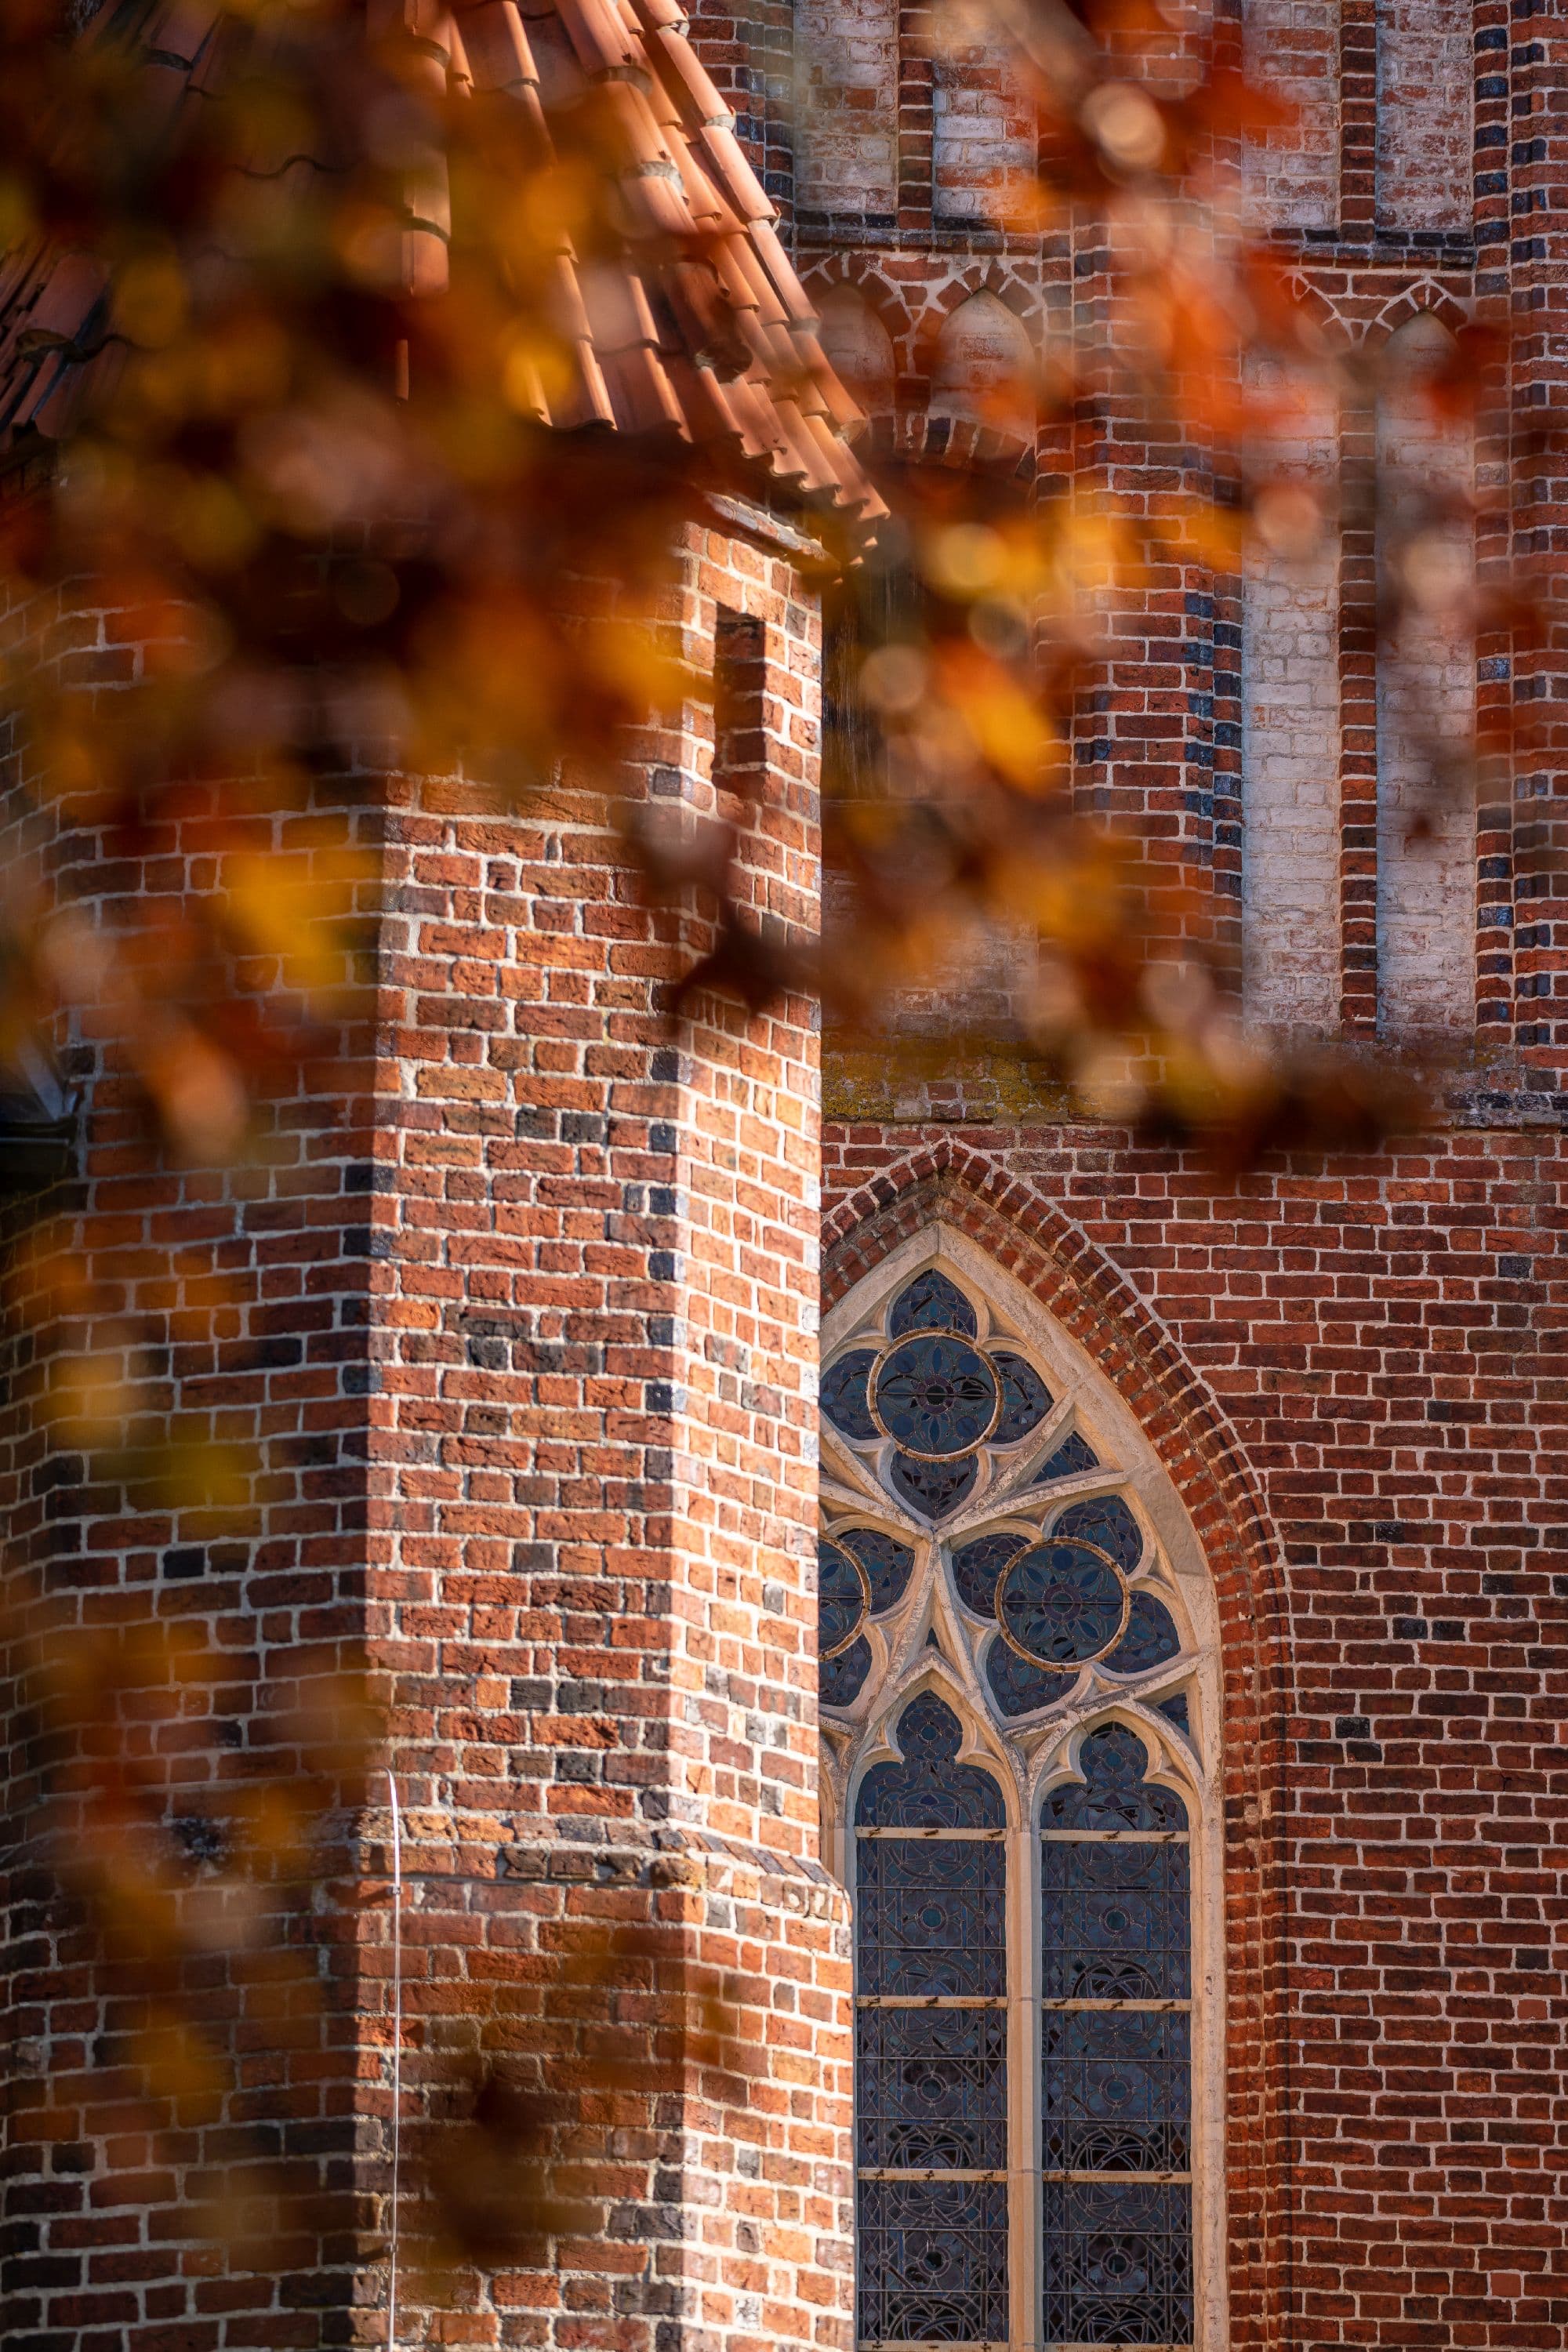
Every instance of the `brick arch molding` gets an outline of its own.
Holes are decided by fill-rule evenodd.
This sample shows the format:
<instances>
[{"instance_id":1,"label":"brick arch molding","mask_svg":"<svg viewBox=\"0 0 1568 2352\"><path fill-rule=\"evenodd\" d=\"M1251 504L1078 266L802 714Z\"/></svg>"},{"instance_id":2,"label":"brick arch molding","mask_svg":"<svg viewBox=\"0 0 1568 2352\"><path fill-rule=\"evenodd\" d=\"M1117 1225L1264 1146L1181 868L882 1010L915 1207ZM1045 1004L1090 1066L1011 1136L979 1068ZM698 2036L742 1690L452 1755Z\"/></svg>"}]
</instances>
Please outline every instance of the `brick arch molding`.
<instances>
[{"instance_id":1,"label":"brick arch molding","mask_svg":"<svg viewBox=\"0 0 1568 2352\"><path fill-rule=\"evenodd\" d=\"M892 341L897 367L907 373L911 362L913 322L902 292L871 257L852 254L834 256L813 263L802 270L802 283L814 302L843 287L858 293L879 320Z\"/></svg>"},{"instance_id":2,"label":"brick arch molding","mask_svg":"<svg viewBox=\"0 0 1568 2352\"><path fill-rule=\"evenodd\" d=\"M1472 323L1471 317L1459 301L1434 281L1427 278L1391 298L1367 329L1364 340L1370 346L1388 341L1405 325L1418 316L1432 313L1452 335Z\"/></svg>"},{"instance_id":3,"label":"brick arch molding","mask_svg":"<svg viewBox=\"0 0 1568 2352\"><path fill-rule=\"evenodd\" d=\"M824 1222L824 1310L832 1307L904 1241L939 1220L963 1233L1039 1301L1112 1383L1137 1417L1185 1507L1207 1560L1218 1611L1225 1715L1222 1762L1226 1973L1226 2184L1230 2352L1277 2352L1287 2344L1291 2295L1290 2057L1283 1857L1285 1727L1292 1712L1286 1598L1280 1553L1257 1480L1218 1402L1182 1355L1163 1325L1100 1251L1046 1197L967 1146L946 1140L909 1153L838 1202Z\"/></svg>"}]
</instances>

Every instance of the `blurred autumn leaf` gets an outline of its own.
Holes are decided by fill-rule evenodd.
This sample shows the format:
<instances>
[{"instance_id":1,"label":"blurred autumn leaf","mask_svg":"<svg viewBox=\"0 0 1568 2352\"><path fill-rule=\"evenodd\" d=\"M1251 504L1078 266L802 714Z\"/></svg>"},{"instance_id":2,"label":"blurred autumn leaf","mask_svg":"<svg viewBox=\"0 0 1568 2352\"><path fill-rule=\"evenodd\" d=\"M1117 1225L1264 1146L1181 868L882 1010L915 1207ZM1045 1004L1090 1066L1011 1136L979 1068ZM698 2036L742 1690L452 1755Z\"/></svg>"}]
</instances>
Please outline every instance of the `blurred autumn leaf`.
<instances>
[{"instance_id":1,"label":"blurred autumn leaf","mask_svg":"<svg viewBox=\"0 0 1568 2352\"><path fill-rule=\"evenodd\" d=\"M21 856L0 893L0 1061L17 1067L72 1021L123 1059L157 1148L197 1169L247 1150L257 1089L280 1069L333 1085L334 1020L363 987L374 904L373 811L394 776L479 779L501 805L524 806L571 773L616 801L628 730L710 692L658 618L678 529L716 494L784 495L820 542L835 641L826 783L837 912L818 966L742 910L730 886L736 811L679 836L622 806L626 850L657 899L714 908L714 946L675 990L672 1018L713 987L760 1008L778 988L820 984L847 1038L886 1037L911 994L1000 959L1007 1010L995 1034L948 1033L952 1055L998 1045L1072 1087L1089 1111L1205 1147L1234 1166L1277 1144L1371 1143L1414 1107L1409 1089L1337 1050L1270 1051L1242 1030L1234 972L1202 920L1202 883L1173 864L1153 895L1135 851L1074 808L1072 730L1114 615L1174 561L1235 572L1248 544L1285 562L1340 523L1272 455L1305 402L1371 397L1374 361L1329 344L1280 264L1234 220L1235 142L1283 120L1229 57L1140 0L998 0L1040 119L1040 166L997 200L1010 227L1096 221L1110 289L1077 340L981 387L973 467L863 468L858 412L830 374L760 192L669 7L540 10L378 4L12 0L0 22L0 397L11 478L0 515L10 786L32 819L90 845L63 877ZM322 2000L298 1900L319 1822L362 1793L380 1721L363 1676L323 1662L278 1736L277 1761L179 1829L126 1727L197 1706L218 1664L161 1626L85 1641L30 1603L11 1628L36 1703L75 1897L141 1986L126 2061L170 2117L204 2113L227 2060L180 1995L204 1954L242 1958L268 2032L310 2033ZM450 2078L422 2168L421 2261L500 2263L571 2202L560 2149L617 2123L608 2080L636 2106L688 2063L745 2069L724 2046L727 1988L691 1980L683 1951L587 1941L562 1958L552 2018L628 1972L677 2017L662 2041L634 2011L594 2019L571 2042L574 2084L541 2078L554 2024L497 2004ZM143 1328L92 1287L68 1235L43 1229L12 1255L13 1311L92 1318L91 1348L32 1368L47 1423L142 1497L175 1495L222 1528L252 1507L243 1462L167 1409L169 1350L199 1350L232 1311L219 1274ZM1443 492L1404 508L1384 618L1438 611L1467 633L1531 616L1451 559L1460 501ZM1081 454L1112 416L1210 464L1146 507L1086 488ZM190 888L98 898L121 852L146 856L174 812L201 836ZM259 2251L292 2223L264 2163L213 2186L211 2226ZM1478 330L1419 391L1437 416L1464 420L1499 361ZM1376 482L1349 479L1346 510L1369 508Z\"/></svg>"},{"instance_id":2,"label":"blurred autumn leaf","mask_svg":"<svg viewBox=\"0 0 1568 2352\"><path fill-rule=\"evenodd\" d=\"M1101 626L1175 556L1234 569L1251 518L1279 550L1332 524L1269 469L1269 434L1309 390L1338 396L1369 362L1328 344L1279 264L1233 221L1236 140L1279 126L1284 110L1238 76L1223 27L1198 40L1151 6L1009 0L1000 10L1041 123L1041 170L1000 192L999 216L1035 227L1073 207L1102 220L1112 293L1098 326L990 388L1000 444L1024 415L1071 433L1115 405L1173 446L1214 450L1213 480L1147 512L997 465L888 478L889 518L846 444L858 415L829 376L786 263L759 289L754 253L774 253L769 209L732 142L718 150L718 96L650 0L618 19L475 8L188 5L159 20L155 49L139 5L16 0L0 33L0 211L11 240L3 370L14 464L37 457L0 522L0 570L13 610L37 614L66 582L92 577L124 675L89 693L23 636L9 665L26 789L72 823L141 840L172 800L201 788L211 812L212 887L129 909L110 939L18 875L5 904L10 1033L67 1007L108 1019L165 1138L195 1162L241 1149L256 1059L310 1052L310 1022L355 975L339 931L364 868L353 845L263 839L261 816L310 808L319 776L468 772L516 802L573 766L613 792L628 727L704 692L655 619L676 525L710 492L781 485L807 509L838 578L857 757L829 757L830 843L846 908L818 977L850 1029L875 1025L967 941L1011 940L1015 1007L1003 1042L1070 1079L1124 1061L1118 1112L1246 1148L1285 1132L1363 1139L1389 1092L1321 1054L1285 1060L1239 1041L1234 971L1173 901L1152 917L1119 861L1071 814L1072 711L1102 655ZM754 1003L802 978L797 952L736 914L720 861L718 946L676 997L719 985ZM1388 583L1393 602L1464 598L1471 628L1488 616L1415 517ZM1433 379L1430 399L1452 415L1476 395L1480 347ZM650 887L678 899L694 882L633 827ZM647 89L623 68L638 40L657 68ZM889 572L910 583L887 643ZM1176 965L1181 985L1142 986L1149 961ZM957 11L944 36L961 45L979 20Z\"/></svg>"}]
</instances>

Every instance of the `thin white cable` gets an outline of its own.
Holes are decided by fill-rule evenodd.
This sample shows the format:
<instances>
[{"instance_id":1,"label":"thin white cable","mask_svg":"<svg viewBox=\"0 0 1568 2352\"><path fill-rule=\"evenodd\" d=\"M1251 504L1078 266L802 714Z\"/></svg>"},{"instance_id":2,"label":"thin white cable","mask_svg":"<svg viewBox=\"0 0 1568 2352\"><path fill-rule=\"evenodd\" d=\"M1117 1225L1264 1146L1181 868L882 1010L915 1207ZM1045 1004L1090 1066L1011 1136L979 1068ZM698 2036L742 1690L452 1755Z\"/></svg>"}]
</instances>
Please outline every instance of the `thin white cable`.
<instances>
[{"instance_id":1,"label":"thin white cable","mask_svg":"<svg viewBox=\"0 0 1568 2352\"><path fill-rule=\"evenodd\" d=\"M401 2087L401 1911L402 1882L401 1824L395 1780L389 1769L387 1773L392 1833L393 1885L392 1934L392 2058L391 2200L389 2243L387 2352L395 2352L396 2319Z\"/></svg>"}]
</instances>

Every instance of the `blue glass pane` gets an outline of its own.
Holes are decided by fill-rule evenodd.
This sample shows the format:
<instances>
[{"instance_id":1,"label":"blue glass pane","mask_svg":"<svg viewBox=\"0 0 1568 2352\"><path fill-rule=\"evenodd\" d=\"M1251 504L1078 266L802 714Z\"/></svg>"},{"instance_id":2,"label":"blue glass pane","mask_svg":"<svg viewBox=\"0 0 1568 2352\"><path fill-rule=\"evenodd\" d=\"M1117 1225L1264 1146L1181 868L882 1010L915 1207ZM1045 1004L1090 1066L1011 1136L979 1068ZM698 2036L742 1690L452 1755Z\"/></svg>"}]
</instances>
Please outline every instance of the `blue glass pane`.
<instances>
[{"instance_id":1,"label":"blue glass pane","mask_svg":"<svg viewBox=\"0 0 1568 2352\"><path fill-rule=\"evenodd\" d=\"M882 1614L903 1596L914 1562L914 1551L880 1529L864 1528L842 1528L835 1530L835 1540L855 1555L866 1570L870 1583L872 1614Z\"/></svg>"},{"instance_id":2,"label":"blue glass pane","mask_svg":"<svg viewBox=\"0 0 1568 2352\"><path fill-rule=\"evenodd\" d=\"M1047 2341L1106 2345L1191 2344L1194 2329L1190 2191L1185 2186L1127 2183L1047 2182L1044 2187L1044 2330Z\"/></svg>"},{"instance_id":3,"label":"blue glass pane","mask_svg":"<svg viewBox=\"0 0 1568 2352\"><path fill-rule=\"evenodd\" d=\"M1100 1466L1099 1458L1087 1442L1075 1432L1058 1446L1041 1469L1033 1483L1037 1486L1049 1484L1070 1475Z\"/></svg>"},{"instance_id":4,"label":"blue glass pane","mask_svg":"<svg viewBox=\"0 0 1568 2352\"><path fill-rule=\"evenodd\" d=\"M1167 1718L1190 1743L1193 1738L1187 1695L1184 1692L1179 1692L1156 1703L1156 1711Z\"/></svg>"},{"instance_id":5,"label":"blue glass pane","mask_svg":"<svg viewBox=\"0 0 1568 2352\"><path fill-rule=\"evenodd\" d=\"M858 1632L868 1611L868 1579L858 1562L839 1544L822 1538L817 1546L818 1584L818 1657L825 1663L830 1662L834 1653L846 1649Z\"/></svg>"},{"instance_id":6,"label":"blue glass pane","mask_svg":"<svg viewBox=\"0 0 1568 2352\"><path fill-rule=\"evenodd\" d=\"M895 1491L923 1517L935 1522L946 1516L964 1499L975 1485L978 1474L978 1459L974 1456L953 1463L922 1462L902 1454L896 1454L891 1460L889 1477Z\"/></svg>"},{"instance_id":7,"label":"blue glass pane","mask_svg":"<svg viewBox=\"0 0 1568 2352\"><path fill-rule=\"evenodd\" d=\"M1055 1536L1027 1549L1009 1566L997 1589L997 1619L1019 1648L1037 1663L1068 1670L1101 1655L1118 1637L1128 1604L1125 1586L1114 1569L1084 1545Z\"/></svg>"},{"instance_id":8,"label":"blue glass pane","mask_svg":"<svg viewBox=\"0 0 1568 2352\"><path fill-rule=\"evenodd\" d=\"M1128 1505L1117 1496L1089 1499L1068 1507L1055 1524L1053 1532L1063 1537L1079 1537L1105 1550L1124 1572L1131 1572L1142 1557L1144 1538Z\"/></svg>"},{"instance_id":9,"label":"blue glass pane","mask_svg":"<svg viewBox=\"0 0 1568 2352\"><path fill-rule=\"evenodd\" d=\"M1054 1703L1072 1687L1072 1676L1048 1672L1018 1657L1006 1643L998 1639L992 1643L986 1654L985 1671L987 1684L1005 1717L1018 1717Z\"/></svg>"},{"instance_id":10,"label":"blue glass pane","mask_svg":"<svg viewBox=\"0 0 1568 2352\"><path fill-rule=\"evenodd\" d=\"M1015 1530L986 1536L954 1551L952 1562L955 1587L963 1604L976 1613L989 1618L994 1614L997 1580L1009 1560L1029 1546L1029 1537Z\"/></svg>"},{"instance_id":11,"label":"blue glass pane","mask_svg":"<svg viewBox=\"0 0 1568 2352\"><path fill-rule=\"evenodd\" d=\"M916 2000L935 1996L1000 1995L1005 1990L1005 1848L1001 1843L861 1839L857 1841L857 1925L861 1992Z\"/></svg>"},{"instance_id":12,"label":"blue glass pane","mask_svg":"<svg viewBox=\"0 0 1568 2352\"><path fill-rule=\"evenodd\" d=\"M1184 1844L1045 1842L1041 1843L1043 1994L1048 1998L1084 2000L1189 1998L1190 1992L1188 1848Z\"/></svg>"},{"instance_id":13,"label":"blue glass pane","mask_svg":"<svg viewBox=\"0 0 1568 2352\"><path fill-rule=\"evenodd\" d=\"M978 1328L974 1312L960 1288L936 1268L929 1268L905 1287L895 1303L889 1319L889 1333L896 1338L915 1329L946 1329L973 1338Z\"/></svg>"},{"instance_id":14,"label":"blue glass pane","mask_svg":"<svg viewBox=\"0 0 1568 2352\"><path fill-rule=\"evenodd\" d=\"M1173 1791L1152 1787L1143 1780L1150 1761L1142 1741L1125 1726L1113 1724L1095 1732L1083 1741L1078 1760L1085 1781L1060 1785L1047 1797L1042 1825L1048 1828L1182 1830L1188 1826L1184 1805Z\"/></svg>"},{"instance_id":15,"label":"blue glass pane","mask_svg":"<svg viewBox=\"0 0 1568 2352\"><path fill-rule=\"evenodd\" d=\"M1047 2170L1151 2171L1188 2169L1190 2160L1190 2017L1186 2012L1046 2011L1043 2021L1043 2163Z\"/></svg>"},{"instance_id":16,"label":"blue glass pane","mask_svg":"<svg viewBox=\"0 0 1568 2352\"><path fill-rule=\"evenodd\" d=\"M840 1358L824 1375L821 1387L821 1407L835 1425L847 1437L863 1443L875 1439L879 1433L868 1409L868 1375L877 1360L875 1350L860 1349Z\"/></svg>"},{"instance_id":17,"label":"blue glass pane","mask_svg":"<svg viewBox=\"0 0 1568 2352\"><path fill-rule=\"evenodd\" d=\"M1014 1353L995 1350L990 1360L1001 1377L1003 1389L1002 1412L992 1434L994 1444L1004 1444L1017 1442L1038 1425L1052 1403L1050 1393L1032 1365Z\"/></svg>"},{"instance_id":18,"label":"blue glass pane","mask_svg":"<svg viewBox=\"0 0 1568 2352\"><path fill-rule=\"evenodd\" d=\"M1005 2168L1007 2162L1006 2026L1003 2010L863 2008L857 2011L857 2098L860 2166Z\"/></svg>"},{"instance_id":19,"label":"blue glass pane","mask_svg":"<svg viewBox=\"0 0 1568 2352\"><path fill-rule=\"evenodd\" d=\"M1000 1405L1000 1391L996 1374L986 1359L967 1341L935 1332L918 1332L899 1342L884 1359L874 1379L872 1396L874 1417L900 1448L920 1458L949 1460L973 1449L991 1431Z\"/></svg>"},{"instance_id":20,"label":"blue glass pane","mask_svg":"<svg viewBox=\"0 0 1568 2352\"><path fill-rule=\"evenodd\" d=\"M857 2332L860 2340L963 2343L1006 2341L1008 2328L1006 2183L862 2180L858 2191L859 2260Z\"/></svg>"},{"instance_id":21,"label":"blue glass pane","mask_svg":"<svg viewBox=\"0 0 1568 2352\"><path fill-rule=\"evenodd\" d=\"M1173 1618L1163 1603L1146 1591L1133 1595L1126 1633L1107 1662L1111 1670L1121 1674L1142 1673L1178 1656L1182 1643Z\"/></svg>"},{"instance_id":22,"label":"blue glass pane","mask_svg":"<svg viewBox=\"0 0 1568 2352\"><path fill-rule=\"evenodd\" d=\"M1001 1790L994 1776L977 1766L957 1763L963 1733L958 1718L943 1702L928 1690L912 1700L900 1718L896 1733L902 1761L876 1764L867 1774L860 1788L856 1818L859 1826L1001 1827L1005 1818Z\"/></svg>"},{"instance_id":23,"label":"blue glass pane","mask_svg":"<svg viewBox=\"0 0 1568 2352\"><path fill-rule=\"evenodd\" d=\"M871 1646L863 1636L840 1654L819 1667L819 1693L822 1705L844 1708L851 1704L861 1689L871 1662Z\"/></svg>"}]
</instances>

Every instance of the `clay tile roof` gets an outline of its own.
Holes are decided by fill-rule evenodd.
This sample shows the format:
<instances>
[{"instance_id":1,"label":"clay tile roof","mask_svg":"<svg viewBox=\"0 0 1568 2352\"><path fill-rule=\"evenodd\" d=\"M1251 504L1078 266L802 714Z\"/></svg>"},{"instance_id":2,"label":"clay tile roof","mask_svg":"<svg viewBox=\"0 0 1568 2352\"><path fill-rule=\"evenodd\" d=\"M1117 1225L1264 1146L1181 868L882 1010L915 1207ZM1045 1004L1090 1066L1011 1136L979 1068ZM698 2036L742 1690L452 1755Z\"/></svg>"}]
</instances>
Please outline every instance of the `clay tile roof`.
<instances>
[{"instance_id":1,"label":"clay tile roof","mask_svg":"<svg viewBox=\"0 0 1568 2352\"><path fill-rule=\"evenodd\" d=\"M363 0L369 33L409 35L410 62L437 92L504 97L521 111L531 152L548 154L552 115L594 93L616 160L618 259L583 266L565 245L556 257L557 315L574 357L569 383L534 382L534 415L551 426L667 434L742 462L760 482L868 521L883 511L848 443L862 419L824 356L813 311L774 228L775 214L734 135L733 120L689 42L686 17L671 0ZM87 391L121 363L102 271L84 254L35 247L0 257L0 442L29 428L57 437L68 433ZM174 0L150 13L143 0L107 0L81 37L139 41L149 118L159 121L222 80L228 52L214 0ZM439 163L409 186L402 263L406 291L435 292L447 283L447 201ZM334 158L289 158L289 169L331 169ZM284 159L257 153L249 168L275 173Z\"/></svg>"}]
</instances>

